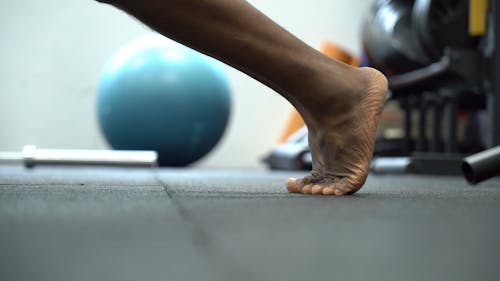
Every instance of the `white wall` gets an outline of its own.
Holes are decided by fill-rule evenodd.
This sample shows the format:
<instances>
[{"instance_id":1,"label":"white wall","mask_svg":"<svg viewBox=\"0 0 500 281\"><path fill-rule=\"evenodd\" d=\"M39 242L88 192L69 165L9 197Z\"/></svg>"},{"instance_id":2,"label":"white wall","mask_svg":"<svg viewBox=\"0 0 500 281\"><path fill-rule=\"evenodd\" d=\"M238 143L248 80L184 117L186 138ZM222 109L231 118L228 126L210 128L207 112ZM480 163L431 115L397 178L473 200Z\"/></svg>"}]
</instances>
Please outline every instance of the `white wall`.
<instances>
[{"instance_id":1,"label":"white wall","mask_svg":"<svg viewBox=\"0 0 500 281\"><path fill-rule=\"evenodd\" d=\"M94 113L94 98L96 86L101 68L114 50L133 39L151 32L144 26L123 13L107 5L102 5L91 0L21 0L11 1L1 0L0 17L0 150L20 150L23 145L29 143L45 148L107 148L106 144L99 132ZM291 109L288 103L269 89L241 73L228 67L233 95L233 109L230 124L222 142L206 157L196 164L207 167L261 167L259 159L271 149L280 135ZM367 0L344 1L340 0L251 0L254 5L287 29L312 46L317 47L325 40L336 42L355 52L360 51L359 34L361 21L371 2Z\"/></svg>"}]
</instances>

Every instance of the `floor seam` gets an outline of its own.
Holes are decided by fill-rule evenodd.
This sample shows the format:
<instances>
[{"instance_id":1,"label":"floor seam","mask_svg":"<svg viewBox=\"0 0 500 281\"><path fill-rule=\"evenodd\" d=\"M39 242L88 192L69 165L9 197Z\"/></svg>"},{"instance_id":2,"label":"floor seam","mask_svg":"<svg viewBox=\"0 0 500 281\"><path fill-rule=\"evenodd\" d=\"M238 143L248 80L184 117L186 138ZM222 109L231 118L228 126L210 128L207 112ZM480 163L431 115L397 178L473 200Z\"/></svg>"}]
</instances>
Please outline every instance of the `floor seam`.
<instances>
[{"instance_id":1,"label":"floor seam","mask_svg":"<svg viewBox=\"0 0 500 281\"><path fill-rule=\"evenodd\" d=\"M226 258L221 251L217 251L212 241L211 235L204 230L201 223L197 222L195 218L191 215L189 210L185 207L182 204L178 198L174 196L174 192L170 192L168 185L159 176L159 171L156 166L153 171L155 179L163 188L165 192L184 222L190 225L192 233L194 234L193 239L196 249L200 251L200 253L206 257L208 263L212 264L217 271L217 273L223 274L224 279L229 280L259 280L254 278L251 278L249 272L244 272L241 270L237 270L238 266L228 266L229 262L235 263L230 259ZM213 263L220 259L220 262L216 264Z\"/></svg>"}]
</instances>

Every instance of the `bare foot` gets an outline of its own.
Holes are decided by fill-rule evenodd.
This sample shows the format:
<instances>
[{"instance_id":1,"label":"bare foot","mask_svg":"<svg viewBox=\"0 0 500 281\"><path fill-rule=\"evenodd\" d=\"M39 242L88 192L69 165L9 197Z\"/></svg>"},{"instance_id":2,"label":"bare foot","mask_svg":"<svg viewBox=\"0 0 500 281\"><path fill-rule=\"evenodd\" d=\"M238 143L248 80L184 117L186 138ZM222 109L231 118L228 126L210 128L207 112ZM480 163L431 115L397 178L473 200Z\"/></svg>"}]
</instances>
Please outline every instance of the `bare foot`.
<instances>
[{"instance_id":1,"label":"bare foot","mask_svg":"<svg viewBox=\"0 0 500 281\"><path fill-rule=\"evenodd\" d=\"M372 68L353 68L340 78L324 77L324 82L317 83L318 87L314 89L314 102L299 105L298 110L304 118L309 131L309 141L313 162L313 169L310 175L300 179L289 178L286 184L288 191L295 193L331 195L341 195L352 194L359 190L366 181L372 157L378 118L385 102L387 90L387 81L384 75Z\"/></svg>"}]
</instances>

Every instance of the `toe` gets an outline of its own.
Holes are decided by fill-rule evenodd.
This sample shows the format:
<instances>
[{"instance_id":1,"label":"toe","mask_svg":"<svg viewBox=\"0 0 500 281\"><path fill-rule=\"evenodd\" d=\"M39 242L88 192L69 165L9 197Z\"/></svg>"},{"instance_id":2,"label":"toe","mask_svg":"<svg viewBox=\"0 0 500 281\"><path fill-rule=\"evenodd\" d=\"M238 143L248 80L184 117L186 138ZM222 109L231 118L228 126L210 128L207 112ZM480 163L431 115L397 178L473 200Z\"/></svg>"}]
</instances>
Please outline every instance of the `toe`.
<instances>
[{"instance_id":1,"label":"toe","mask_svg":"<svg viewBox=\"0 0 500 281\"><path fill-rule=\"evenodd\" d=\"M347 194L348 193L338 188L336 188L334 192L335 196L342 196Z\"/></svg>"},{"instance_id":2,"label":"toe","mask_svg":"<svg viewBox=\"0 0 500 281\"><path fill-rule=\"evenodd\" d=\"M336 195L337 184L339 180L339 178L335 177L331 178L328 178L324 179L324 182L322 192L321 194L330 196L332 195Z\"/></svg>"},{"instance_id":3,"label":"toe","mask_svg":"<svg viewBox=\"0 0 500 281\"><path fill-rule=\"evenodd\" d=\"M310 194L312 189L313 182L317 182L318 180L317 178L312 175L302 178L298 179L294 178L289 178L286 183L287 190L292 193L304 193L303 189L304 189L305 186L310 185L306 190L307 194Z\"/></svg>"},{"instance_id":4,"label":"toe","mask_svg":"<svg viewBox=\"0 0 500 281\"><path fill-rule=\"evenodd\" d=\"M336 196L339 196L352 194L356 192L356 191L360 189L361 185L357 185L352 183L353 182L347 179L349 178L343 178L341 181L336 184L335 193Z\"/></svg>"},{"instance_id":5,"label":"toe","mask_svg":"<svg viewBox=\"0 0 500 281\"><path fill-rule=\"evenodd\" d=\"M343 192L340 192L339 189L339 185L342 180L343 179L335 177L329 179L328 182L322 192L323 195L327 195L331 196L332 195L339 196L343 195Z\"/></svg>"},{"instance_id":6,"label":"toe","mask_svg":"<svg viewBox=\"0 0 500 281\"><path fill-rule=\"evenodd\" d=\"M316 184L312 186L311 193L315 195L321 195L324 188L324 186L319 184Z\"/></svg>"},{"instance_id":7,"label":"toe","mask_svg":"<svg viewBox=\"0 0 500 281\"><path fill-rule=\"evenodd\" d=\"M298 181L296 178L289 178L286 183L287 190L292 193L297 193L301 192L301 187L303 186L299 186Z\"/></svg>"},{"instance_id":8,"label":"toe","mask_svg":"<svg viewBox=\"0 0 500 281\"><path fill-rule=\"evenodd\" d=\"M304 194L311 194L312 190L312 188L313 184L307 184L304 186L303 187L301 192Z\"/></svg>"},{"instance_id":9,"label":"toe","mask_svg":"<svg viewBox=\"0 0 500 281\"><path fill-rule=\"evenodd\" d=\"M323 195L332 196L330 195L335 195L335 188L332 184L332 186L330 186L323 188L322 193Z\"/></svg>"}]
</instances>

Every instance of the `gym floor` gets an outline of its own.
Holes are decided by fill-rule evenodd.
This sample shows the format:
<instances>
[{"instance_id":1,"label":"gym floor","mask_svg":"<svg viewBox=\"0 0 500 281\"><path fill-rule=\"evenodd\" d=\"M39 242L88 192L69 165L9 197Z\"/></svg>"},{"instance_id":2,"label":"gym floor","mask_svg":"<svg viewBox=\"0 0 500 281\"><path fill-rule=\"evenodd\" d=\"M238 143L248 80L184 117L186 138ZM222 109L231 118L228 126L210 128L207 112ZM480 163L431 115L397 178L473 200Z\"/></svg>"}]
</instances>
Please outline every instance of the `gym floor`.
<instances>
[{"instance_id":1,"label":"gym floor","mask_svg":"<svg viewBox=\"0 0 500 281\"><path fill-rule=\"evenodd\" d=\"M73 167L38 167L31 170L13 166L0 166L0 280L48 280L220 280L420 280L500 280L500 179L496 178L474 187L468 186L462 177L395 175L370 175L365 186L357 195L337 198L288 194L283 186L285 178L303 173L235 170L161 169Z\"/></svg>"}]
</instances>

